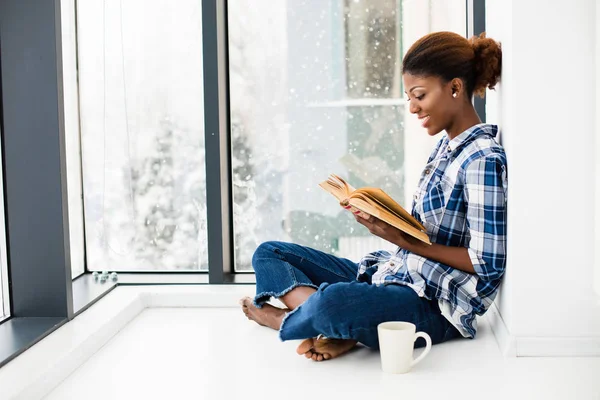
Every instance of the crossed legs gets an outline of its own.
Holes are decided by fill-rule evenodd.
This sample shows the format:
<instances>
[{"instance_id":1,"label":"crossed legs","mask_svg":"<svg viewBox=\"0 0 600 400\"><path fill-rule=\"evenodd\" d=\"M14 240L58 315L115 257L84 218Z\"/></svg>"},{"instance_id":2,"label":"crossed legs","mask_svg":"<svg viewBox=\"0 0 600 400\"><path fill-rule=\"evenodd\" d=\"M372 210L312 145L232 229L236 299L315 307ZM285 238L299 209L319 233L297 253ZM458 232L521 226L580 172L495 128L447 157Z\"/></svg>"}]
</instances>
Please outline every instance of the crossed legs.
<instances>
[{"instance_id":1,"label":"crossed legs","mask_svg":"<svg viewBox=\"0 0 600 400\"><path fill-rule=\"evenodd\" d=\"M295 288L279 299L288 307L284 309L265 304L260 308L255 307L251 298L247 297L240 300L243 311L248 319L272 329L279 330L285 315L295 309L305 301L311 295L317 291L313 287L300 286ZM354 340L344 339L331 339L320 337L318 338L310 338L303 340L297 349L297 353L315 361L320 361L332 359L352 349L358 343Z\"/></svg>"}]
</instances>

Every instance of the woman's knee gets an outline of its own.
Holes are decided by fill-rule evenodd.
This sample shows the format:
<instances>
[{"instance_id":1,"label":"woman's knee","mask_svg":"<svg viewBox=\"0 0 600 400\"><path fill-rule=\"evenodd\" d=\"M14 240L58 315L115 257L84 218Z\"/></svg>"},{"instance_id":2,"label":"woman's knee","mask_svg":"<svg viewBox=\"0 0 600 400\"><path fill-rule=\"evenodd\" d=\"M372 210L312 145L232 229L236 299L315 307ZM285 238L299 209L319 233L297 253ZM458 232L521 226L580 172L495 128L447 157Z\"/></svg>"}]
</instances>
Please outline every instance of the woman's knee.
<instances>
[{"instance_id":1,"label":"woman's knee","mask_svg":"<svg viewBox=\"0 0 600 400\"><path fill-rule=\"evenodd\" d=\"M252 265L255 270L257 266L261 266L265 260L276 258L281 258L277 253L280 248L281 248L280 243L282 242L274 241L268 241L260 244L255 251L252 257Z\"/></svg>"},{"instance_id":2,"label":"woman's knee","mask_svg":"<svg viewBox=\"0 0 600 400\"><path fill-rule=\"evenodd\" d=\"M349 305L345 302L349 291L349 285L345 283L336 283L332 284L326 283L322 283L315 293L311 295L312 298L310 304L313 309L312 311L317 315L319 320L328 325L338 326L349 321L344 311Z\"/></svg>"}]
</instances>

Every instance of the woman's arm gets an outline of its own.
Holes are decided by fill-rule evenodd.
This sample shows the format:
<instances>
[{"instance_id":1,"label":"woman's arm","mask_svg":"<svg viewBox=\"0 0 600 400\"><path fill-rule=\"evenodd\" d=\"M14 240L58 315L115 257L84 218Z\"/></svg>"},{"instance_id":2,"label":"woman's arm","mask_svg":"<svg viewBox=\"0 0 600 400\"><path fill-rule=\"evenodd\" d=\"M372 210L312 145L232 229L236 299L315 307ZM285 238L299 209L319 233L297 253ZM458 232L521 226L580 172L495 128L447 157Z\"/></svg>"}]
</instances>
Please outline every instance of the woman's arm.
<instances>
[{"instance_id":1,"label":"woman's arm","mask_svg":"<svg viewBox=\"0 0 600 400\"><path fill-rule=\"evenodd\" d=\"M355 219L360 223L369 229L370 232L406 250L416 254L442 263L457 269L473 274L475 273L473 265L469 256L467 248L459 247L446 246L434 243L429 245L411 237L405 234L396 228L372 216L365 218L355 215Z\"/></svg>"},{"instance_id":2,"label":"woman's arm","mask_svg":"<svg viewBox=\"0 0 600 400\"><path fill-rule=\"evenodd\" d=\"M468 247L454 247L435 244L427 245L405 234L396 228L371 216L364 218L355 215L356 220L367 227L371 233L414 253L463 271L476 274L482 281L490 281L500 279L504 273L506 258L506 170L504 157L497 154L475 160L467 166L465 174L465 200L468 204L465 216L470 239Z\"/></svg>"},{"instance_id":3,"label":"woman's arm","mask_svg":"<svg viewBox=\"0 0 600 400\"><path fill-rule=\"evenodd\" d=\"M417 240L399 231L401 239L400 239L393 243L407 250L420 256L428 258L442 263L457 269L473 274L475 273L467 248L463 247L446 246L434 243L430 245Z\"/></svg>"}]
</instances>

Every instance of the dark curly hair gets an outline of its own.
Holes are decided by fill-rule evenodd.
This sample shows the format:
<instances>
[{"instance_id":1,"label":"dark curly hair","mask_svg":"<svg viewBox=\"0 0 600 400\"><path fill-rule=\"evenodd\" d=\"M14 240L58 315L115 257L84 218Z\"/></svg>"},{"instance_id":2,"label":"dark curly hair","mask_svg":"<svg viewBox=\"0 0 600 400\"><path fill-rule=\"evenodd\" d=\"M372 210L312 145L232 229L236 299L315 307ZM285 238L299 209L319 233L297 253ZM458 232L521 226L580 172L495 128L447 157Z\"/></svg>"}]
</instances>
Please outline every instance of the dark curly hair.
<instances>
[{"instance_id":1,"label":"dark curly hair","mask_svg":"<svg viewBox=\"0 0 600 400\"><path fill-rule=\"evenodd\" d=\"M483 98L486 88L493 89L500 77L501 71L502 53L500 43L486 37L485 33L467 39L453 32L435 32L422 37L410 47L403 60L402 72L420 76L437 76L448 82L455 78L461 78L465 84L469 99L475 94Z\"/></svg>"}]
</instances>

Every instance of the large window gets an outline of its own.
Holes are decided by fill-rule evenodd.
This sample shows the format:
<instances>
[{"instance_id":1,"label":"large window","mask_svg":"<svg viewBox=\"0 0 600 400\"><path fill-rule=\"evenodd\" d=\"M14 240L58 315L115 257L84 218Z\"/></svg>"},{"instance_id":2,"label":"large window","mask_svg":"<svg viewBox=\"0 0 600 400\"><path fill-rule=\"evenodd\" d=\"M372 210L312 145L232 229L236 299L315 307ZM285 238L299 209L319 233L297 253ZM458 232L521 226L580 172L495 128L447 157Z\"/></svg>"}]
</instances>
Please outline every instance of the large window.
<instances>
[{"instance_id":1,"label":"large window","mask_svg":"<svg viewBox=\"0 0 600 400\"><path fill-rule=\"evenodd\" d=\"M251 271L251 257L257 245L266 240L288 240L356 260L369 251L395 246L371 235L317 185L331 173L338 173L355 186L376 186L384 189L408 208L415 177L432 142L414 142L405 106L400 67L408 37L412 41L433 29L457 30L452 26L465 27L465 10L451 11L463 19L457 23L445 1L411 2L400 0L310 0L302 1L228 0L228 44L234 258L236 271ZM77 1L77 66L79 105L79 125L82 155L86 259L89 270L186 271L207 269L207 225L204 145L201 1L127 0ZM403 19L407 7L412 9L410 19ZM408 142L412 152L405 152Z\"/></svg>"},{"instance_id":2,"label":"large window","mask_svg":"<svg viewBox=\"0 0 600 400\"><path fill-rule=\"evenodd\" d=\"M201 0L166 0L86 0L77 2L77 39L81 141L87 266L89 270L151 270L186 271L207 269L206 204L204 147Z\"/></svg>"},{"instance_id":3,"label":"large window","mask_svg":"<svg viewBox=\"0 0 600 400\"><path fill-rule=\"evenodd\" d=\"M317 185L332 172L348 179L355 186L379 186L408 208L412 205L404 201L413 186L406 188L405 104L400 71L404 35L408 33L412 41L434 28L452 29L450 10L444 2L403 2L399 0L317 0L306 1L228 0L229 43L235 258L236 271L250 270L252 253L258 244L267 240L292 241L357 261L366 252L381 248L394 249L393 245L373 236ZM403 3L411 3L411 32L403 32ZM422 148L421 153L429 153L431 142L413 144ZM464 35L464 1L461 19L455 24ZM426 159L426 155L416 159L420 169ZM421 172L412 168L413 176Z\"/></svg>"}]
</instances>

